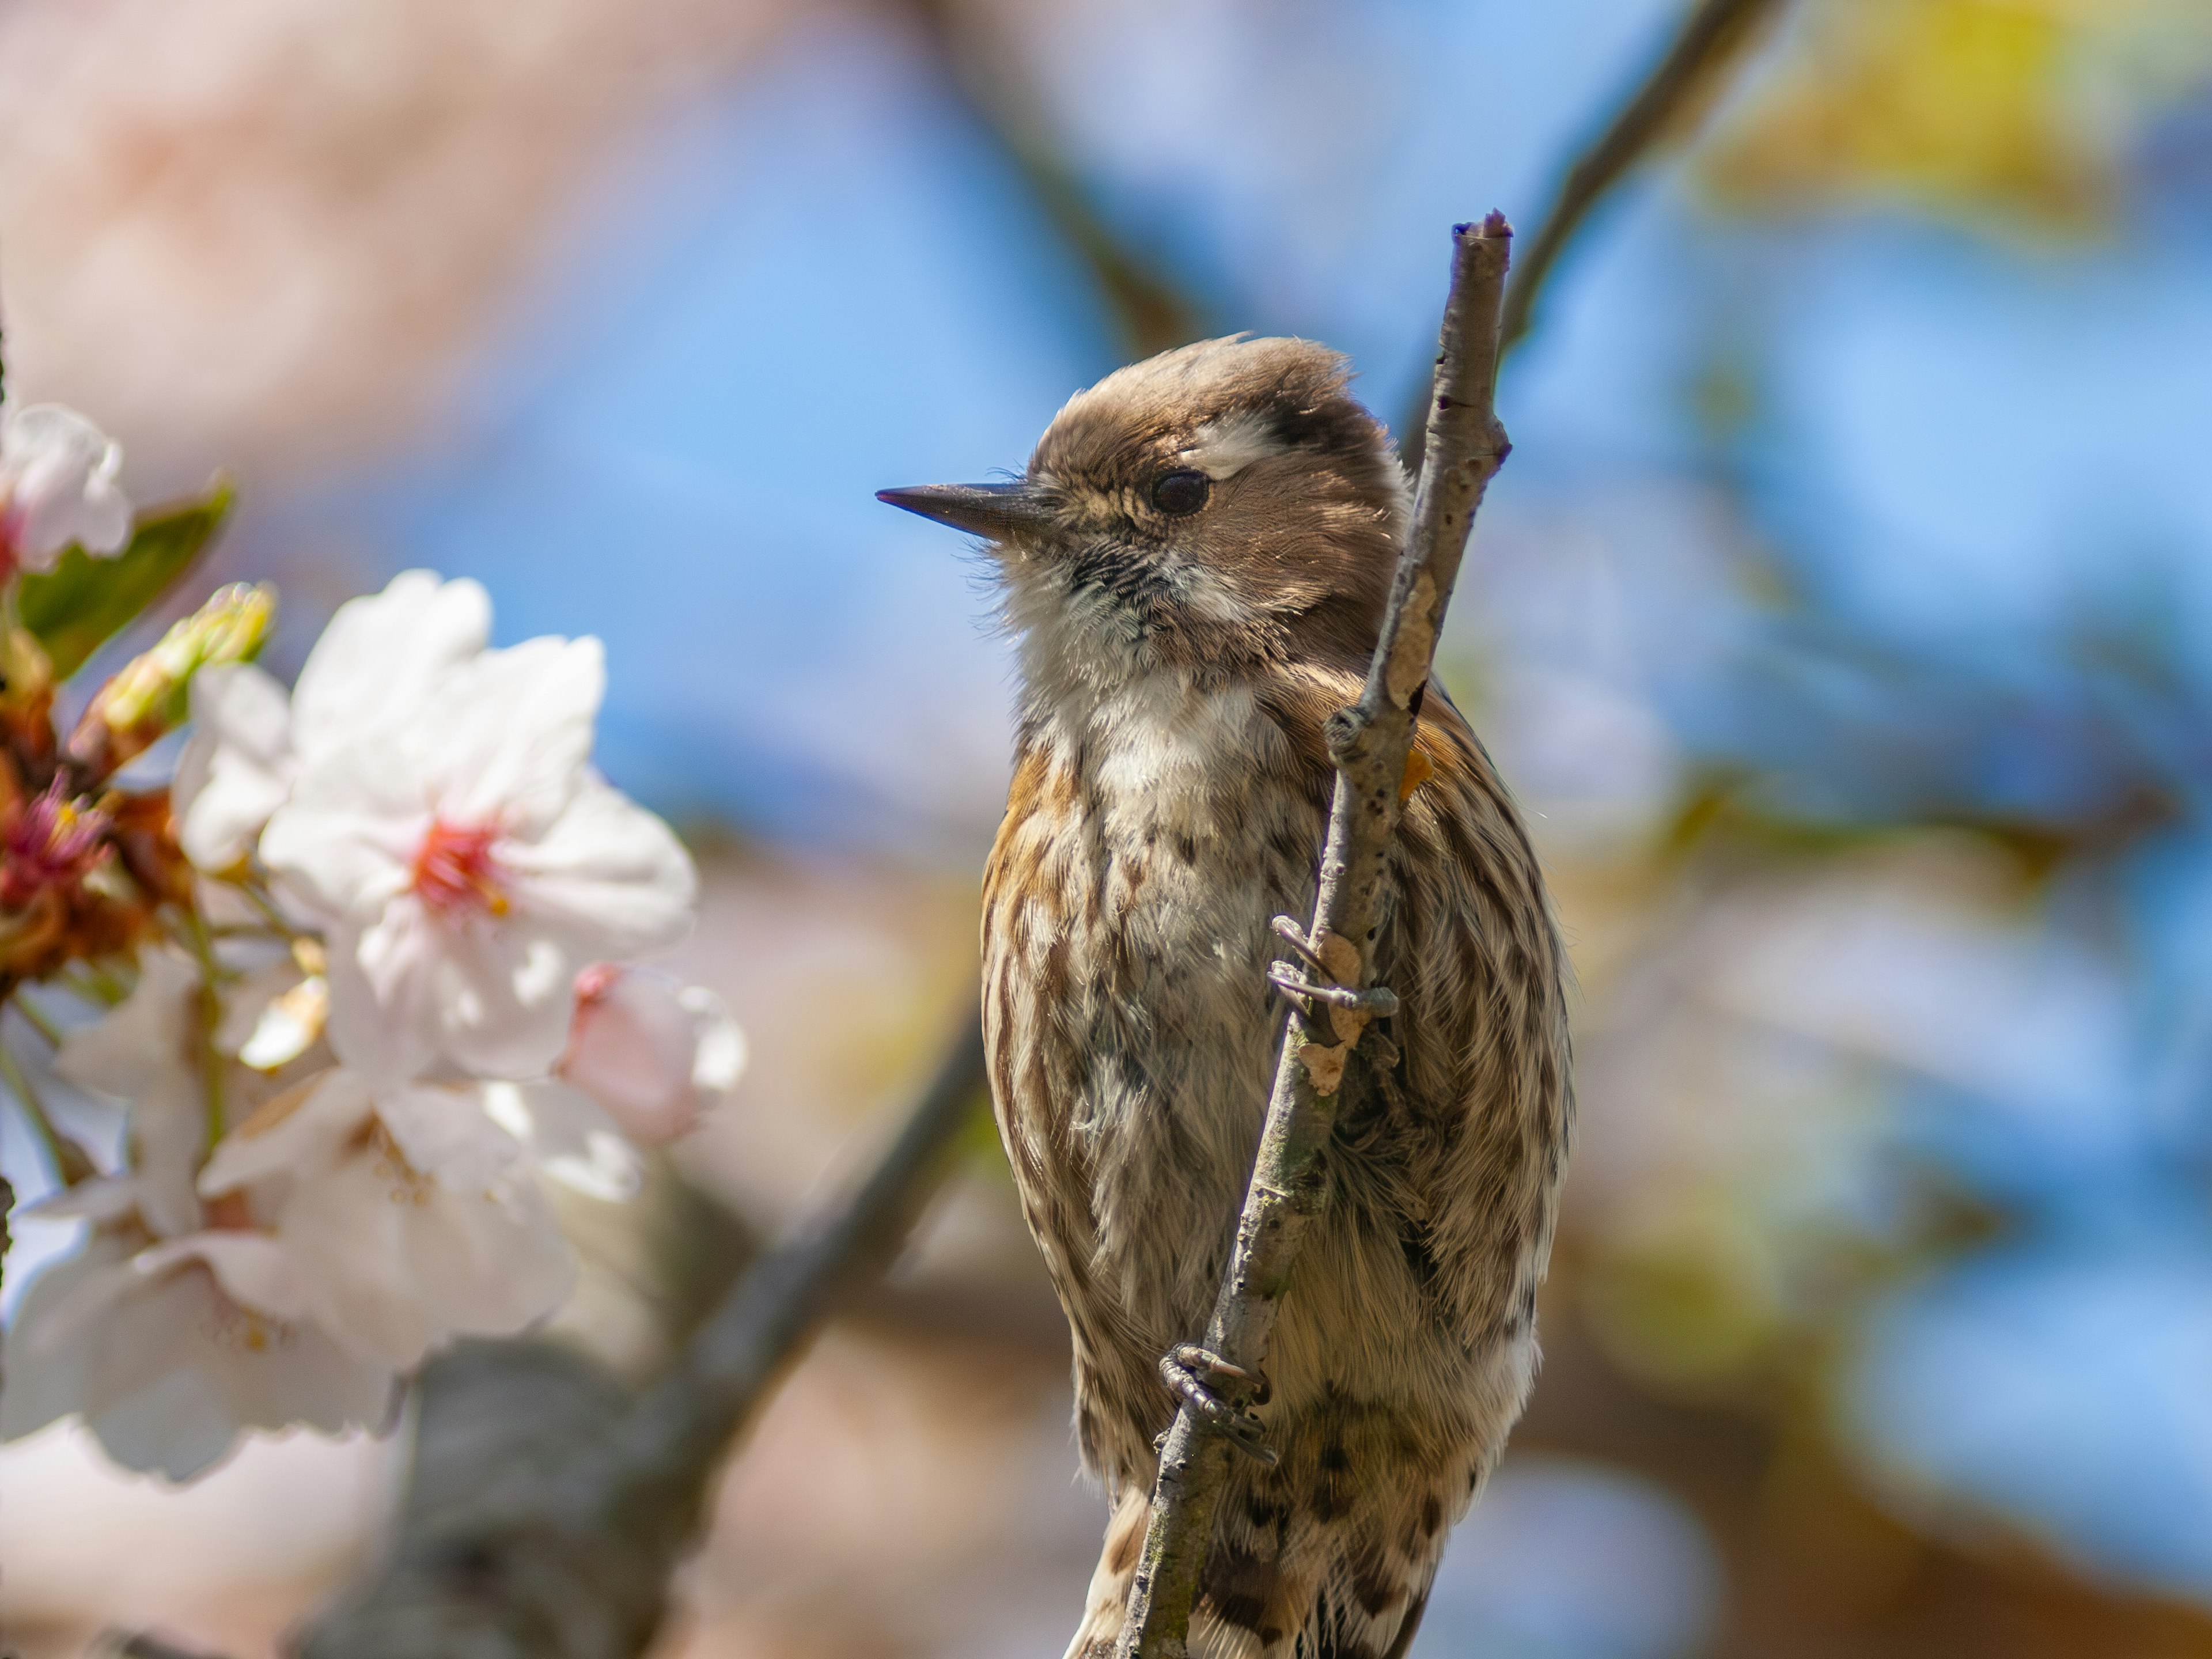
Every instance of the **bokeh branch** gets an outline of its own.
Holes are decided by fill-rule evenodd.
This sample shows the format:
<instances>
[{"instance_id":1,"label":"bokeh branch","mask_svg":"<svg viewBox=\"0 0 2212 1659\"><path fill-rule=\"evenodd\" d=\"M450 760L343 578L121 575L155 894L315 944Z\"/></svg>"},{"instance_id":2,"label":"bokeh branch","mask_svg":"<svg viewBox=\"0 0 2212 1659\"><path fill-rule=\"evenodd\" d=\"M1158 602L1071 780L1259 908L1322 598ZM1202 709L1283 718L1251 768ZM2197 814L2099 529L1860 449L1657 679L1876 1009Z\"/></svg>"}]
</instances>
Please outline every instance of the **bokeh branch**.
<instances>
[{"instance_id":1,"label":"bokeh branch","mask_svg":"<svg viewBox=\"0 0 2212 1659\"><path fill-rule=\"evenodd\" d=\"M1511 231L1497 212L1480 224L1455 228L1453 276L1441 334L1425 459L1411 526L1361 699L1331 717L1326 732L1338 773L1307 945L1346 989L1368 985L1376 901L1402 809L1401 792L1423 691L1475 512L1510 447L1492 408ZM1323 1151L1334 1128L1336 1097L1346 1064L1370 1017L1365 1012L1318 1005L1309 1012L1293 998L1262 1137L1232 1252L1204 1342L1207 1351L1255 1379L1263 1372L1274 1321L1305 1232L1324 1207ZM1152 1508L1117 1651L1121 1659L1181 1659L1232 1447L1185 1402L1163 1444Z\"/></svg>"},{"instance_id":2,"label":"bokeh branch","mask_svg":"<svg viewBox=\"0 0 2212 1659\"><path fill-rule=\"evenodd\" d=\"M1680 132L1708 106L1719 77L1785 0L1698 0L1669 46L1595 138L1571 161L1526 245L1505 292L1501 331L1502 349L1509 352L1527 334L1534 320L1535 303L1559 258L1598 204L1664 138ZM1423 452L1429 399L1425 387L1421 402L1401 426L1401 453L1409 461Z\"/></svg>"},{"instance_id":3,"label":"bokeh branch","mask_svg":"<svg viewBox=\"0 0 2212 1659\"><path fill-rule=\"evenodd\" d=\"M914 21L937 58L947 83L964 102L983 132L998 145L1067 250L1088 268L1133 361L1187 342L1200 331L1198 310L1142 250L1120 234L1092 201L1090 192L1053 139L1038 99L1003 30L976 27L953 0L889 0L894 9Z\"/></svg>"},{"instance_id":4,"label":"bokeh branch","mask_svg":"<svg viewBox=\"0 0 2212 1659\"><path fill-rule=\"evenodd\" d=\"M1719 76L1783 0L1701 0L1650 72L1596 139L1573 162L1540 219L1507 289L1501 326L1503 344L1508 350L1528 331L1535 299L1558 258L1594 208L1654 145L1698 112Z\"/></svg>"},{"instance_id":5,"label":"bokeh branch","mask_svg":"<svg viewBox=\"0 0 2212 1659\"><path fill-rule=\"evenodd\" d=\"M889 1266L939 1181L955 1139L981 1098L986 1076L980 1025L972 1017L895 1139L859 1186L827 1201L749 1272L690 1335L665 1371L635 1396L595 1362L547 1342L465 1344L425 1370L410 1489L387 1559L306 1633L299 1651L318 1659L631 1659L647 1647L665 1616L670 1574L695 1537L706 1497L725 1451L844 1291Z\"/></svg>"}]
</instances>

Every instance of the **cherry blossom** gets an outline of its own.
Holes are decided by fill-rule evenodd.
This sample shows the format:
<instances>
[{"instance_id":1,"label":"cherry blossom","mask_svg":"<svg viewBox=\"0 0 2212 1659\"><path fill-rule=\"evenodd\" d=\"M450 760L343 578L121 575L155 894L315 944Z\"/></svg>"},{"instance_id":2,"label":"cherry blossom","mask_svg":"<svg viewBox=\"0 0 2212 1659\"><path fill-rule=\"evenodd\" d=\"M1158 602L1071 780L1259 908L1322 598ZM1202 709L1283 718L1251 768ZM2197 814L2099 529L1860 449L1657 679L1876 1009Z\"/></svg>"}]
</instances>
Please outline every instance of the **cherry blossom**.
<instances>
[{"instance_id":1,"label":"cherry blossom","mask_svg":"<svg viewBox=\"0 0 2212 1659\"><path fill-rule=\"evenodd\" d=\"M106 838L110 824L108 815L67 791L65 780L58 777L46 790L0 811L0 909L21 910L27 908L44 892L78 882L111 851Z\"/></svg>"},{"instance_id":2,"label":"cherry blossom","mask_svg":"<svg viewBox=\"0 0 2212 1659\"><path fill-rule=\"evenodd\" d=\"M278 1429L298 1424L332 1434L357 1425L380 1432L390 1425L398 1399L391 1370L348 1352L313 1326L274 1316L235 1300L205 1255L179 1247L151 1259L128 1234L103 1230L81 1253L46 1267L27 1289L9 1333L7 1389L0 1396L0 1439L18 1439L65 1415L78 1413L110 1455L125 1467L186 1481L223 1459L246 1428Z\"/></svg>"},{"instance_id":3,"label":"cherry blossom","mask_svg":"<svg viewBox=\"0 0 2212 1659\"><path fill-rule=\"evenodd\" d=\"M72 543L95 555L112 556L127 544L131 526L131 504L118 483L122 459L120 447L76 411L53 404L9 410L0 419L0 574L9 564L32 573L47 572Z\"/></svg>"},{"instance_id":4,"label":"cherry blossom","mask_svg":"<svg viewBox=\"0 0 2212 1659\"><path fill-rule=\"evenodd\" d=\"M362 1074L341 1066L280 1095L223 1141L200 1175L200 1192L214 1199L250 1190L284 1255L295 1299L288 1305L357 1354L404 1371L453 1335L513 1335L555 1310L574 1285L574 1262L518 1139L486 1112L483 1085L376 1087Z\"/></svg>"},{"instance_id":5,"label":"cherry blossom","mask_svg":"<svg viewBox=\"0 0 2212 1659\"><path fill-rule=\"evenodd\" d=\"M341 1060L384 1081L420 1075L441 1061L483 1076L523 1078L547 1073L568 1041L574 975L586 963L665 946L688 930L697 878L689 857L666 825L607 785L587 764L605 672L598 641L543 638L481 654L447 677L408 721L309 758L262 836L262 857L327 929L331 1044Z\"/></svg>"},{"instance_id":6,"label":"cherry blossom","mask_svg":"<svg viewBox=\"0 0 2212 1659\"><path fill-rule=\"evenodd\" d=\"M704 1112L728 1095L744 1068L747 1053L742 1033L719 998L710 991L651 970L599 963L578 975L576 1005L568 1043L557 1071L561 1078L597 1100L629 1136L647 1145L668 1142L689 1131Z\"/></svg>"},{"instance_id":7,"label":"cherry blossom","mask_svg":"<svg viewBox=\"0 0 2212 1659\"><path fill-rule=\"evenodd\" d=\"M245 857L270 817L285 802L299 769L319 756L410 717L446 677L483 651L490 628L490 601L481 586L471 580L441 581L434 573L412 569L396 577L382 592L342 605L308 657L289 696L271 675L249 664L226 664L204 669L191 682L190 702L194 733L179 761L173 793L181 845L196 866L217 873L233 868Z\"/></svg>"},{"instance_id":8,"label":"cherry blossom","mask_svg":"<svg viewBox=\"0 0 2212 1659\"><path fill-rule=\"evenodd\" d=\"M129 1170L112 1182L155 1236L167 1238L192 1231L200 1225L200 1206L193 1189L194 1174L207 1137L202 1073L196 1053L202 986L198 968L183 951L156 947L142 955L138 983L129 997L99 1022L65 1038L53 1064L54 1073L70 1083L124 1101L129 1105Z\"/></svg>"},{"instance_id":9,"label":"cherry blossom","mask_svg":"<svg viewBox=\"0 0 2212 1659\"><path fill-rule=\"evenodd\" d=\"M499 1081L484 1085L483 1097L485 1112L522 1144L532 1164L544 1177L592 1197L613 1202L634 1197L642 1183L645 1162L617 1123L590 1095L553 1079L522 1083Z\"/></svg>"}]
</instances>

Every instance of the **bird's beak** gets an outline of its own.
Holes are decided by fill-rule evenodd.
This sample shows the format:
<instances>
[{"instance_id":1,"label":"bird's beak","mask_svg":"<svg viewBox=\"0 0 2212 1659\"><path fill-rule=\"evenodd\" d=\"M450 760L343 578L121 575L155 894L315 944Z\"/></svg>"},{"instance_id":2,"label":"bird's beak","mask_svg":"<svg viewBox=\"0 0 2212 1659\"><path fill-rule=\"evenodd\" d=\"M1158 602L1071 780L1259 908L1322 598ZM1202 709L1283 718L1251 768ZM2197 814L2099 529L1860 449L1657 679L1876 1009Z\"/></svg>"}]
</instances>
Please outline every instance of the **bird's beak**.
<instances>
[{"instance_id":1,"label":"bird's beak","mask_svg":"<svg viewBox=\"0 0 2212 1659\"><path fill-rule=\"evenodd\" d=\"M1053 520L1052 507L1043 490L1028 481L1001 483L925 485L877 491L878 500L960 530L1000 542L1046 533Z\"/></svg>"}]
</instances>

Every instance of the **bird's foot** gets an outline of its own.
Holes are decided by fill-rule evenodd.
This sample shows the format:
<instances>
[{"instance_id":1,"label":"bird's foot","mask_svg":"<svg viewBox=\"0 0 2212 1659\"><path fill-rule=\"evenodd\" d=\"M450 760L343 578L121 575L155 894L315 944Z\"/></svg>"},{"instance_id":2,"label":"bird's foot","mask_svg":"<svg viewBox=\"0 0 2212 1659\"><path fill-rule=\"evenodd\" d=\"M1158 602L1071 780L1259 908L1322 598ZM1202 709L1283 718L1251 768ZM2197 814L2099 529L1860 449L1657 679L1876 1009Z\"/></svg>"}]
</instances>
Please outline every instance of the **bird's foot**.
<instances>
[{"instance_id":1,"label":"bird's foot","mask_svg":"<svg viewBox=\"0 0 2212 1659\"><path fill-rule=\"evenodd\" d=\"M1159 1361L1159 1372L1173 1391L1196 1411L1207 1425L1227 1438L1237 1448L1266 1466L1274 1467L1279 1455L1266 1443L1264 1425L1252 1410L1223 1397L1212 1386L1212 1379L1224 1378L1253 1388L1253 1403L1266 1404L1271 1391L1266 1378L1231 1363L1197 1344L1182 1344L1169 1351Z\"/></svg>"},{"instance_id":2,"label":"bird's foot","mask_svg":"<svg viewBox=\"0 0 2212 1659\"><path fill-rule=\"evenodd\" d=\"M1267 977L1279 993L1310 1005L1316 1002L1386 1018L1398 1012L1401 1002L1395 993L1385 987L1357 988L1342 983L1343 974L1316 951L1296 918L1279 915L1272 920L1272 930L1292 946L1313 976L1304 978L1293 965L1279 963L1270 964ZM1345 955L1356 965L1358 954L1345 947ZM1355 965L1344 971L1357 972Z\"/></svg>"},{"instance_id":3,"label":"bird's foot","mask_svg":"<svg viewBox=\"0 0 2212 1659\"><path fill-rule=\"evenodd\" d=\"M1293 968L1278 963L1269 968L1267 977L1277 990L1285 995L1364 1012L1377 1018L1388 1018L1399 1012L1400 1000L1395 992L1382 986L1355 989L1334 984L1318 984L1299 978Z\"/></svg>"}]
</instances>

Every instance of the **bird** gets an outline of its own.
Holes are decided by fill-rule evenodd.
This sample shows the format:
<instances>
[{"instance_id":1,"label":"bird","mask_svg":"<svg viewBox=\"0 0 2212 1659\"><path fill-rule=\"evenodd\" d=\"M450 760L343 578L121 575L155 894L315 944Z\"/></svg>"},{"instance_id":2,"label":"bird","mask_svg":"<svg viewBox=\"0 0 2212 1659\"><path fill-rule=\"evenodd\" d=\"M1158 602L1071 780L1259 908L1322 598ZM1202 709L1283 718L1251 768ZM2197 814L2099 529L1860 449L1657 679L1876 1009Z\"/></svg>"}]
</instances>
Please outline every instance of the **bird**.
<instances>
[{"instance_id":1,"label":"bird","mask_svg":"<svg viewBox=\"0 0 2212 1659\"><path fill-rule=\"evenodd\" d=\"M1360 694L1409 519L1409 484L1385 428L1352 394L1347 361L1313 341L1240 336L1188 344L1114 372L1060 409L1018 478L882 490L878 498L977 538L1018 659L1018 732L1007 804L983 877L984 1033L994 1109L1024 1214L1070 1323L1079 1451L1112 1510L1069 1659L1110 1656L1142 1544L1161 1441L1182 1397L1208 1384L1187 1369L1216 1298L1254 1163L1286 1016L1270 969L1310 972L1275 921L1311 915L1334 777L1323 722ZM1519 811L1474 731L1434 677L1422 689L1404 813L1380 897L1371 975L1398 1002L1353 1053L1323 1158L1327 1201L1297 1258L1253 1405L1261 1456L1236 1459L1202 1568L1189 1648L1200 1659L1399 1659L1413 1640L1450 1528L1476 1499L1529 1395L1537 1363L1535 1319L1573 1118L1566 958L1540 866Z\"/></svg>"}]
</instances>

